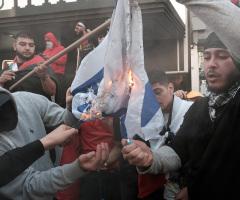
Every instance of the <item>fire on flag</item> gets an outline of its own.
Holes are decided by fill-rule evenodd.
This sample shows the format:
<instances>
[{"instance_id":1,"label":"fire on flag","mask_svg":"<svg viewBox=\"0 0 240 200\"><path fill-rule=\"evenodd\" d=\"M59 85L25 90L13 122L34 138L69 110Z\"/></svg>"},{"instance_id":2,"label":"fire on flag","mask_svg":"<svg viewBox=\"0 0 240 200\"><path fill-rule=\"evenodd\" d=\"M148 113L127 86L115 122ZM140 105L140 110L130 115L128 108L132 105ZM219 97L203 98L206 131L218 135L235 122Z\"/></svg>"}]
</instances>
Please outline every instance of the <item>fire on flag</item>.
<instances>
[{"instance_id":1,"label":"fire on flag","mask_svg":"<svg viewBox=\"0 0 240 200\"><path fill-rule=\"evenodd\" d=\"M142 27L142 17L141 10L136 0L118 0L116 8L113 13L111 20L111 24L109 32L101 44L87 55L82 61L71 86L72 93L74 96L72 106L73 115L78 119L84 121L94 120L103 116L117 116L121 118L121 132L123 138L133 138L137 134L145 140L153 139L162 129L164 119L160 106L149 82L144 66L143 32Z\"/></svg>"}]
</instances>

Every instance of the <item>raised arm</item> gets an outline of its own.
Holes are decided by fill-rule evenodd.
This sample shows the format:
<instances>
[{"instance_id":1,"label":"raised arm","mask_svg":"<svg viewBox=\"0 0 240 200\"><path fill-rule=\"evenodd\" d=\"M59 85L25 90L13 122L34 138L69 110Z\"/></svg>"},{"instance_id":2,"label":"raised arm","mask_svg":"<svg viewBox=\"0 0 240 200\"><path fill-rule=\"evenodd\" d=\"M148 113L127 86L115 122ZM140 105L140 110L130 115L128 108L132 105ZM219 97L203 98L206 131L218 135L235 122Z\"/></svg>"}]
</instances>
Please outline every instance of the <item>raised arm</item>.
<instances>
[{"instance_id":1,"label":"raised arm","mask_svg":"<svg viewBox=\"0 0 240 200\"><path fill-rule=\"evenodd\" d=\"M235 60L240 63L240 42L239 44L240 36L238 31L240 28L240 22L239 18L240 14L240 9L236 6L229 0L216 0L212 1L208 0L176 0L180 3L183 4L198 17L218 35L223 43L224 43L232 55Z\"/></svg>"},{"instance_id":2,"label":"raised arm","mask_svg":"<svg viewBox=\"0 0 240 200\"><path fill-rule=\"evenodd\" d=\"M1 156L0 157L0 187L4 186L15 178L21 173L25 170L34 162L42 156L44 155L44 151L47 150L51 149L58 145L64 145L71 141L73 135L77 133L77 130L64 125L62 125L41 139L30 143L22 147L19 147L14 149L7 152Z\"/></svg>"},{"instance_id":3,"label":"raised arm","mask_svg":"<svg viewBox=\"0 0 240 200\"><path fill-rule=\"evenodd\" d=\"M132 144L125 146L127 142L124 138L122 141L123 148L122 151L124 159L129 161L130 164L135 165L136 165L139 172L140 173L164 174L170 172L175 171L181 166L181 162L180 159L173 149L167 146L160 147L160 148L153 151L144 143L140 141L135 140L131 140Z\"/></svg>"},{"instance_id":4,"label":"raised arm","mask_svg":"<svg viewBox=\"0 0 240 200\"><path fill-rule=\"evenodd\" d=\"M5 196L10 199L14 199L15 194L20 192L23 199L36 199L41 200L52 199L53 195L66 188L76 181L81 177L87 173L86 171L94 171L99 169L103 167L109 155L109 151L107 143L102 143L97 146L96 151L81 155L78 159L71 163L63 166L57 167L47 170L42 169L38 171L35 170L31 167L28 168L15 179L6 186L7 187L0 188L0 192Z\"/></svg>"}]
</instances>

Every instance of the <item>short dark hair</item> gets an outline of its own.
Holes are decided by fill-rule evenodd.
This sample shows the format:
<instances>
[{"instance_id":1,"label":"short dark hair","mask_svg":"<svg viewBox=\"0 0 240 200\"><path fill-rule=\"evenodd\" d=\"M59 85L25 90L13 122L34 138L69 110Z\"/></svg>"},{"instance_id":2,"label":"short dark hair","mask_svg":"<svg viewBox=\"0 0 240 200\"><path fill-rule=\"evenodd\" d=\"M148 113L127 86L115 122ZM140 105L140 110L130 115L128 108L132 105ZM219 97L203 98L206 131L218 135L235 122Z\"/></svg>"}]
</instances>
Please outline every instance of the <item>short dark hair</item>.
<instances>
[{"instance_id":1,"label":"short dark hair","mask_svg":"<svg viewBox=\"0 0 240 200\"><path fill-rule=\"evenodd\" d=\"M151 85L156 83L160 83L158 84L163 85L167 87L168 86L170 82L168 77L166 73L164 71L160 70L158 70L154 69L154 70L149 71L147 74Z\"/></svg>"},{"instance_id":2,"label":"short dark hair","mask_svg":"<svg viewBox=\"0 0 240 200\"><path fill-rule=\"evenodd\" d=\"M17 41L17 39L21 37L21 38L25 38L32 39L34 40L33 35L31 33L27 32L21 32L17 33L17 34L15 38L15 41Z\"/></svg>"}]
</instances>

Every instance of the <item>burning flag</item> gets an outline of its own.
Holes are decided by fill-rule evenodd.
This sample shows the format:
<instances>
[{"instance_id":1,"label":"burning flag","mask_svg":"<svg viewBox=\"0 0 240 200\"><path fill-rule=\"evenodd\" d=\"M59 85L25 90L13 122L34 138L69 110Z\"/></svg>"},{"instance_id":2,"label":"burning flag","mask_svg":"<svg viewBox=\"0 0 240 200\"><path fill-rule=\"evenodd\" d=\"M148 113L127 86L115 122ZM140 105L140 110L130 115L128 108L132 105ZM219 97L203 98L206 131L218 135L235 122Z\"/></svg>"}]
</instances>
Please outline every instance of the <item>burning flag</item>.
<instances>
[{"instance_id":1,"label":"burning flag","mask_svg":"<svg viewBox=\"0 0 240 200\"><path fill-rule=\"evenodd\" d=\"M122 132L122 138L133 138L137 134L145 140L153 139L155 135L161 132L164 123L163 115L156 97L149 82L144 66L142 19L141 11L137 1L131 0L118 0L116 8L113 14L110 29L108 34L100 45L85 57L82 62L71 87L74 96L73 100L72 109L74 116L79 119L85 121L94 120L102 116L120 116L123 127Z\"/></svg>"}]
</instances>

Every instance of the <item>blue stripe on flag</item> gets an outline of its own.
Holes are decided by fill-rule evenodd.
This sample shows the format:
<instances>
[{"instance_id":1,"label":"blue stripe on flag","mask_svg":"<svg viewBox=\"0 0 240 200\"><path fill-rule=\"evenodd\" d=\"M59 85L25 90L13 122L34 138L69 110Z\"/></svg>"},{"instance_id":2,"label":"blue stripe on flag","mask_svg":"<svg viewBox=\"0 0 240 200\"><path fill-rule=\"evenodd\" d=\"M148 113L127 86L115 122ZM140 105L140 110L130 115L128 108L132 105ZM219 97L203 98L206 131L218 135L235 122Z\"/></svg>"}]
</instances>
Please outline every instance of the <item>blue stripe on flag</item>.
<instances>
[{"instance_id":1,"label":"blue stripe on flag","mask_svg":"<svg viewBox=\"0 0 240 200\"><path fill-rule=\"evenodd\" d=\"M78 87L73 90L72 93L73 96L78 93L80 92L85 93L87 93L89 88L92 86L93 91L94 89L94 94L96 95L98 90L98 86L97 83L99 83L103 78L104 69L102 68L100 71L91 78L84 83L82 84Z\"/></svg>"},{"instance_id":2,"label":"blue stripe on flag","mask_svg":"<svg viewBox=\"0 0 240 200\"><path fill-rule=\"evenodd\" d=\"M90 110L91 107L91 104L88 103L84 104L77 107L77 110L80 112L83 113L84 111L87 108L86 112L87 111ZM88 107L88 108L87 107Z\"/></svg>"},{"instance_id":3,"label":"blue stripe on flag","mask_svg":"<svg viewBox=\"0 0 240 200\"><path fill-rule=\"evenodd\" d=\"M145 127L149 122L152 118L157 112L159 110L160 106L158 102L155 94L149 81L148 81L145 86L145 91L143 104L141 116L141 127Z\"/></svg>"}]
</instances>

